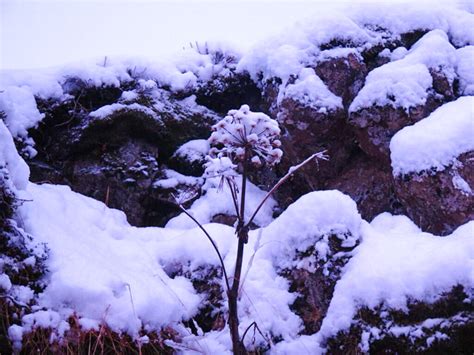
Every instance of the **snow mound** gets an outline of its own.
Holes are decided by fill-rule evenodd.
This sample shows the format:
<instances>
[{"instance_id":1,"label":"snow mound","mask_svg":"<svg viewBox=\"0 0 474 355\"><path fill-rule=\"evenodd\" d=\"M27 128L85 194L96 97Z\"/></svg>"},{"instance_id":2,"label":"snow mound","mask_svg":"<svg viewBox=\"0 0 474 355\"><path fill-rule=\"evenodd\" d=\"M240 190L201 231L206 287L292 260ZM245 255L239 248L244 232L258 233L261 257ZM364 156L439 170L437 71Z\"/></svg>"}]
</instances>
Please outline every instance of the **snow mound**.
<instances>
[{"instance_id":1,"label":"snow mound","mask_svg":"<svg viewBox=\"0 0 474 355\"><path fill-rule=\"evenodd\" d=\"M313 15L309 18L294 25L283 32L256 45L248 54L244 55L237 67L241 71L248 71L256 81L261 73L263 81L277 76L285 83L291 75L297 75L302 68L314 66L317 57L325 58L323 53L328 47L353 47L360 53L377 45L400 39L400 35L418 30L440 30L447 34L456 46L464 46L474 43L474 33L468 29L474 27L474 16L463 9L441 4L418 4L414 3L394 4L384 4L379 3L360 6L354 6L338 11L333 10ZM347 51L339 51L339 55L347 55Z\"/></svg>"},{"instance_id":2,"label":"snow mound","mask_svg":"<svg viewBox=\"0 0 474 355\"><path fill-rule=\"evenodd\" d=\"M190 265L191 270L203 264L217 265L218 261L210 244L194 229L188 232L168 230L158 228L134 228L127 224L125 215L120 211L109 209L102 203L73 192L68 187L62 186L29 184L24 197L33 200L19 208L25 227L34 237L35 241L47 243L50 253L48 268L50 273L48 286L40 296L39 306L59 312L66 317L74 311L83 317L99 321L104 320L112 329L136 335L143 325L155 329L178 322L196 313L201 301L190 281L180 276L171 278L164 272L164 267L178 261L183 265ZM234 240L232 229L225 226L207 226L223 253L227 252L229 242Z\"/></svg>"},{"instance_id":3,"label":"snow mound","mask_svg":"<svg viewBox=\"0 0 474 355\"><path fill-rule=\"evenodd\" d=\"M474 95L474 46L473 45L457 49L457 54L458 59L457 68L457 73L459 77L459 81L460 91L463 95Z\"/></svg>"},{"instance_id":4,"label":"snow mound","mask_svg":"<svg viewBox=\"0 0 474 355\"><path fill-rule=\"evenodd\" d=\"M2 120L0 118L0 171L5 168L12 183L14 185L9 187L14 187L19 190L25 189L28 183L30 172L29 168L25 161L21 158L16 149L12 136Z\"/></svg>"},{"instance_id":5,"label":"snow mound","mask_svg":"<svg viewBox=\"0 0 474 355\"><path fill-rule=\"evenodd\" d=\"M208 154L210 147L208 140L202 139L193 140L189 141L179 147L174 154L176 156L185 158L189 162L191 163L204 161L205 156Z\"/></svg>"},{"instance_id":6,"label":"snow mound","mask_svg":"<svg viewBox=\"0 0 474 355\"><path fill-rule=\"evenodd\" d=\"M314 69L308 68L304 68L300 72L296 81L285 88L283 95L279 95L279 101L289 98L296 100L306 106L313 107L316 109L324 109L335 110L342 107L342 99L332 93L322 81L315 73Z\"/></svg>"},{"instance_id":7,"label":"snow mound","mask_svg":"<svg viewBox=\"0 0 474 355\"><path fill-rule=\"evenodd\" d=\"M446 104L437 109L426 118L411 126L405 127L392 138L390 145L392 166L394 176L432 169L441 170L453 163L460 154L474 150L474 96L467 96Z\"/></svg>"},{"instance_id":8,"label":"snow mound","mask_svg":"<svg viewBox=\"0 0 474 355\"><path fill-rule=\"evenodd\" d=\"M474 243L473 234L474 222L470 222L460 227L449 236L443 238L422 232L405 216L393 216L388 213L384 213L375 218L371 224L363 223L361 231L363 235L362 243L358 246L353 257L346 266L345 272L336 285L333 297L319 334L320 339L334 334L349 327L357 309L362 306L373 308L381 304L387 307L404 310L408 300L416 300L431 303L442 293L457 285L462 285L469 289L474 287L473 269L474 265Z\"/></svg>"},{"instance_id":9,"label":"snow mound","mask_svg":"<svg viewBox=\"0 0 474 355\"><path fill-rule=\"evenodd\" d=\"M342 247L354 247L360 236L359 232L362 219L358 212L356 203L348 196L336 190L314 192L304 195L291 205L273 222L264 230L264 242L272 243L271 256L276 260L276 264L283 268L292 267L296 252L305 252L310 246L315 246L320 257L324 258L328 250L327 241L321 237L331 234L335 234L342 239Z\"/></svg>"},{"instance_id":10,"label":"snow mound","mask_svg":"<svg viewBox=\"0 0 474 355\"><path fill-rule=\"evenodd\" d=\"M425 103L433 81L430 73L430 69L437 71L441 70L451 84L455 77L455 68L457 61L456 50L449 42L448 36L442 30L435 30L426 34L410 49L402 59L396 60L373 70L368 75L364 86L353 101L349 108L350 113L367 107L392 105L394 107L401 107L407 110Z\"/></svg>"}]
</instances>

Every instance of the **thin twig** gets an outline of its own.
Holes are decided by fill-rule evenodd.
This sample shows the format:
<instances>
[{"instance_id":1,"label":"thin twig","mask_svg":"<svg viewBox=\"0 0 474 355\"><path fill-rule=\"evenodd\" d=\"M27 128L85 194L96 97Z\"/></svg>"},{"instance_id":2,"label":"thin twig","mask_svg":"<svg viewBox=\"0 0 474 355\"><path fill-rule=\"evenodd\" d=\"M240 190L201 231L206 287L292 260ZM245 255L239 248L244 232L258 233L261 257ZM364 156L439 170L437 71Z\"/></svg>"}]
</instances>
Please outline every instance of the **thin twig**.
<instances>
[{"instance_id":1,"label":"thin twig","mask_svg":"<svg viewBox=\"0 0 474 355\"><path fill-rule=\"evenodd\" d=\"M265 196L260 203L249 220L246 225L248 228L253 221L259 211L263 206L267 199L287 180L297 171L306 165L314 159L319 159L326 160L329 158L325 154L326 151L322 151L314 154L309 157L299 164L290 168L287 173L287 174L282 177L272 188Z\"/></svg>"},{"instance_id":2,"label":"thin twig","mask_svg":"<svg viewBox=\"0 0 474 355\"><path fill-rule=\"evenodd\" d=\"M200 222L199 222L177 201L176 201L178 206L187 216L193 220L196 224L203 232L211 243L217 254L222 268L225 280L226 286L228 291L230 291L230 286L226 270L222 256L215 242Z\"/></svg>"},{"instance_id":3,"label":"thin twig","mask_svg":"<svg viewBox=\"0 0 474 355\"><path fill-rule=\"evenodd\" d=\"M237 217L237 219L241 220L240 219L240 213L239 213L237 192L236 193L235 188L230 181L230 179L226 179L227 182L230 190L233 202L233 203Z\"/></svg>"},{"instance_id":4,"label":"thin twig","mask_svg":"<svg viewBox=\"0 0 474 355\"><path fill-rule=\"evenodd\" d=\"M258 331L264 340L269 344L271 344L262 332L255 321L254 321L247 327L241 339L242 344L243 343L246 335L252 326L254 327L254 333L256 329Z\"/></svg>"}]
</instances>

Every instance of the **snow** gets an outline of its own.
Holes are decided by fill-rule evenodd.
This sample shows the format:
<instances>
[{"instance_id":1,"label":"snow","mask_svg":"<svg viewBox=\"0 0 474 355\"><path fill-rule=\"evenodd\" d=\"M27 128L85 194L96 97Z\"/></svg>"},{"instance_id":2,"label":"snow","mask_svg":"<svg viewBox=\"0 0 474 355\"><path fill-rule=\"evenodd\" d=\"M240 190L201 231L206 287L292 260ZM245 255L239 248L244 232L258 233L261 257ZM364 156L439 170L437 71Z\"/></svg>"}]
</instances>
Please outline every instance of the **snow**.
<instances>
[{"instance_id":1,"label":"snow","mask_svg":"<svg viewBox=\"0 0 474 355\"><path fill-rule=\"evenodd\" d=\"M15 188L20 190L25 189L29 179L30 170L28 166L25 162L19 155L17 151L12 137L10 133L2 120L0 120L0 169L2 166L7 169L9 178L10 178Z\"/></svg>"},{"instance_id":2,"label":"snow","mask_svg":"<svg viewBox=\"0 0 474 355\"><path fill-rule=\"evenodd\" d=\"M20 210L26 230L35 236L35 241L47 243L50 250L48 265L50 280L39 301L41 306L65 313L71 312L70 307L86 318L98 320L104 319L111 328L118 331L127 331L134 336L142 325L149 325L155 329L188 318L197 311L201 299L195 292L190 282L182 277L170 278L163 270L160 260L168 261L192 259L193 265L198 265L204 261L209 264L218 264L212 250L198 234L192 231L187 233L170 231L166 233L159 228L141 229L129 227L123 212L109 209L102 203L72 192L68 187L48 185L39 186L30 184L26 196L34 201L22 206ZM229 234L224 227L220 227L221 233L216 237L218 245L225 251L222 237ZM189 258L196 252L200 253L198 258ZM185 242L196 238L200 241L196 243ZM55 218L60 210L62 219Z\"/></svg>"},{"instance_id":3,"label":"snow","mask_svg":"<svg viewBox=\"0 0 474 355\"><path fill-rule=\"evenodd\" d=\"M156 113L151 109L145 106L141 105L137 103L129 104L113 103L115 104L106 105L90 113L90 117L98 119L103 119L108 117L116 112L127 110L131 110L140 111L154 118L158 118L157 117Z\"/></svg>"},{"instance_id":4,"label":"snow","mask_svg":"<svg viewBox=\"0 0 474 355\"><path fill-rule=\"evenodd\" d=\"M473 192L470 186L467 181L462 178L457 172L452 178L452 180L454 187L461 191L463 194L468 196L473 195Z\"/></svg>"},{"instance_id":5,"label":"snow","mask_svg":"<svg viewBox=\"0 0 474 355\"><path fill-rule=\"evenodd\" d=\"M0 289L1 293L5 293L10 290L12 286L11 282L7 274L2 273L1 275L0 273Z\"/></svg>"},{"instance_id":6,"label":"snow","mask_svg":"<svg viewBox=\"0 0 474 355\"><path fill-rule=\"evenodd\" d=\"M460 91L463 95L474 95L474 47L472 45L457 49L456 53L458 58L457 69L457 73L459 77L459 81Z\"/></svg>"},{"instance_id":7,"label":"snow","mask_svg":"<svg viewBox=\"0 0 474 355\"><path fill-rule=\"evenodd\" d=\"M29 89L25 87L9 86L0 90L0 111L3 111L6 115L5 122L13 136L27 136L27 129L34 127L44 118L44 114L40 113L37 108L35 98Z\"/></svg>"},{"instance_id":8,"label":"snow","mask_svg":"<svg viewBox=\"0 0 474 355\"><path fill-rule=\"evenodd\" d=\"M218 174L209 172L208 178L203 186L203 195L194 202L188 210L195 219L202 224L211 222L212 218L218 214L231 215L235 215L235 209L229 187L221 182L222 171ZM265 196L266 192L260 189L248 180L247 185L246 205L245 218L248 220L253 212L257 207ZM260 211L257 215L254 221L256 225L263 226L267 225L273 220L272 215L277 202L271 197L265 203ZM171 219L166 223L166 228L188 229L196 227L195 223L183 213ZM235 182L237 186L241 186L241 176L235 176ZM234 170L229 170L234 175ZM220 159L225 161L225 158ZM238 197L240 200L240 193Z\"/></svg>"},{"instance_id":9,"label":"snow","mask_svg":"<svg viewBox=\"0 0 474 355\"><path fill-rule=\"evenodd\" d=\"M439 30L448 35L457 46L469 45L474 43L474 33L468 29L474 27L474 16L470 13L468 8L461 6L455 7L449 4L431 4L427 7L425 3L405 3L401 6L395 3L382 3L378 2L373 4L365 3L361 6L349 6L337 8L327 8L286 28L283 32L258 43L244 55L237 68L242 71L247 70L256 81L260 72L263 76L262 81L278 76L285 83L291 75L297 75L301 69L315 64L315 60L322 52L320 46L329 43L333 40L340 43L339 47L347 47L347 43L359 52L390 40L398 39L401 34L421 29L432 30ZM325 60L323 55L320 60Z\"/></svg>"},{"instance_id":10,"label":"snow","mask_svg":"<svg viewBox=\"0 0 474 355\"><path fill-rule=\"evenodd\" d=\"M208 141L203 139L199 139L195 140L192 140L184 144L177 149L174 155L180 157L184 157L188 161L192 163L197 162L204 161L205 156L208 154L210 147Z\"/></svg>"},{"instance_id":11,"label":"snow","mask_svg":"<svg viewBox=\"0 0 474 355\"><path fill-rule=\"evenodd\" d=\"M319 334L319 338L334 334L338 331L348 329L358 307L365 306L372 308L382 304L391 308L405 310L408 299L431 302L443 292L449 291L455 285L463 285L468 289L474 287L474 276L472 272L474 265L474 241L472 233L474 226L474 222L470 222L460 227L449 236L441 238L422 232L405 216L393 216L388 213L383 213L374 219L371 224L363 223L361 230L364 238L347 265L341 279L337 282L333 297Z\"/></svg>"},{"instance_id":12,"label":"snow","mask_svg":"<svg viewBox=\"0 0 474 355\"><path fill-rule=\"evenodd\" d=\"M350 105L350 113L372 106L384 106L389 105L406 109L425 104L428 95L428 91L432 86L432 79L429 69L441 70L451 84L455 77L455 68L457 61L456 50L449 42L448 36L442 30L433 30L422 37L401 59L393 61L375 69L368 74L364 86Z\"/></svg>"},{"instance_id":13,"label":"snow","mask_svg":"<svg viewBox=\"0 0 474 355\"><path fill-rule=\"evenodd\" d=\"M166 169L163 171L166 177L165 179L160 179L153 183L153 187L159 187L167 189L176 187L181 184L193 186L194 185L202 184L202 179L191 176L186 176L179 173L170 169Z\"/></svg>"},{"instance_id":14,"label":"snow","mask_svg":"<svg viewBox=\"0 0 474 355\"><path fill-rule=\"evenodd\" d=\"M333 94L311 68L305 68L300 71L297 79L293 84L289 84L284 90L283 98L290 98L300 102L304 105L318 109L322 108L326 108L330 110L335 110L342 107L342 99Z\"/></svg>"},{"instance_id":15,"label":"snow","mask_svg":"<svg viewBox=\"0 0 474 355\"><path fill-rule=\"evenodd\" d=\"M440 171L453 164L459 155L474 150L474 118L473 114L474 102L474 96L467 96L445 104L436 110L427 117L411 126L406 127L395 134L390 143L391 161L394 176L433 169Z\"/></svg>"},{"instance_id":16,"label":"snow","mask_svg":"<svg viewBox=\"0 0 474 355\"><path fill-rule=\"evenodd\" d=\"M355 203L351 198L336 190L314 192L304 195L291 205L273 222L264 230L262 243L270 243L274 244L270 255L282 269L294 267L296 253L306 251L310 246L314 246L320 250L319 257L323 259L326 257L327 245L327 240L323 237L333 233L343 240L342 246L353 247L360 236L359 231L362 220Z\"/></svg>"}]
</instances>

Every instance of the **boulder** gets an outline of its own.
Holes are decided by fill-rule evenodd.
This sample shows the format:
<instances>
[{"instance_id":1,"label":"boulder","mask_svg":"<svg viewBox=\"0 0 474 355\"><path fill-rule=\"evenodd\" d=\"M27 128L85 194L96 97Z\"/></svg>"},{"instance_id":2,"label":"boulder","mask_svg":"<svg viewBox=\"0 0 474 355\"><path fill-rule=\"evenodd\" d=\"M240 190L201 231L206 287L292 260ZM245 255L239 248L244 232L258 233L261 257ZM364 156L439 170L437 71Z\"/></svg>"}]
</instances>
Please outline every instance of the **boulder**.
<instances>
[{"instance_id":1,"label":"boulder","mask_svg":"<svg viewBox=\"0 0 474 355\"><path fill-rule=\"evenodd\" d=\"M351 53L344 57L329 58L329 59L319 62L315 67L315 71L321 79L334 94L342 98L344 107L348 107L363 85L368 71L364 62L361 57L354 53Z\"/></svg>"},{"instance_id":2,"label":"boulder","mask_svg":"<svg viewBox=\"0 0 474 355\"><path fill-rule=\"evenodd\" d=\"M397 196L404 206L408 216L424 230L432 233L444 235L450 233L459 226L474 219L474 193L472 189L474 185L474 152L470 151L458 157L455 163L441 171L424 171L395 177L394 187Z\"/></svg>"},{"instance_id":3,"label":"boulder","mask_svg":"<svg viewBox=\"0 0 474 355\"><path fill-rule=\"evenodd\" d=\"M350 112L348 122L353 127L359 146L366 154L379 161L386 166L390 167L390 151L389 146L391 138L402 128L413 124L428 116L430 113L443 104L443 101L432 94L427 100L425 105L412 108L406 110L400 107L386 106L374 106L361 109L355 112Z\"/></svg>"}]
</instances>

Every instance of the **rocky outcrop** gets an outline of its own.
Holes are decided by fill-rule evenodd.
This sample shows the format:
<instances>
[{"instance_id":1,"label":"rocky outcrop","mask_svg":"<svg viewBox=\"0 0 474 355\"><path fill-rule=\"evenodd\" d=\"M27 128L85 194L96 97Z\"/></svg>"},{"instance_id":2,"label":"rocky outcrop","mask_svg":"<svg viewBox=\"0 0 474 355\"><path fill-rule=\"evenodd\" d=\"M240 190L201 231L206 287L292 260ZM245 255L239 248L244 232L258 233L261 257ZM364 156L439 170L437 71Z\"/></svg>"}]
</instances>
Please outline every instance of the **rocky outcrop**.
<instances>
[{"instance_id":1,"label":"rocky outcrop","mask_svg":"<svg viewBox=\"0 0 474 355\"><path fill-rule=\"evenodd\" d=\"M349 330L345 332L341 332L327 341L327 348L329 353L423 353L431 354L444 353L470 354L474 348L471 334L474 330L473 304L469 300L469 290L465 290L462 286L458 286L440 296L436 302L429 304L418 302L410 302L406 311L388 309L381 306L375 309L364 308L359 310L357 316Z\"/></svg>"},{"instance_id":2,"label":"rocky outcrop","mask_svg":"<svg viewBox=\"0 0 474 355\"><path fill-rule=\"evenodd\" d=\"M395 190L398 197L406 209L406 212L414 222L418 224L422 229L433 233L448 234L462 224L474 219L474 193L471 189L474 185L474 151L460 155L454 164L441 171L426 171L395 177Z\"/></svg>"},{"instance_id":3,"label":"rocky outcrop","mask_svg":"<svg viewBox=\"0 0 474 355\"><path fill-rule=\"evenodd\" d=\"M120 209L125 212L130 223L137 226L156 225L161 226L181 211L171 196L172 192L177 193L175 187L160 187L154 182L166 177L164 171L174 152L180 145L194 138L207 138L210 127L215 122L215 116L203 108L192 109L175 101L167 96L164 107L156 108L148 97L148 106L137 104L120 104L100 106L105 113L99 118L84 108L74 112L75 100L56 103L41 102L46 117L41 126L30 133L35 140L38 154L31 162L31 181L70 185L73 190L105 202L108 206ZM200 189L192 186L179 186L179 189ZM88 107L96 109L96 104Z\"/></svg>"}]
</instances>

